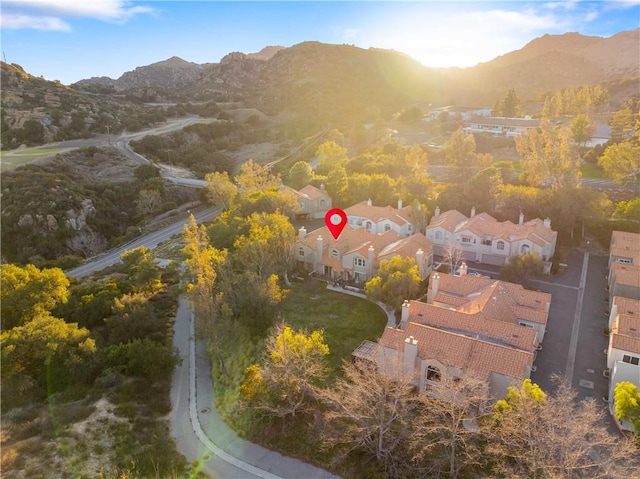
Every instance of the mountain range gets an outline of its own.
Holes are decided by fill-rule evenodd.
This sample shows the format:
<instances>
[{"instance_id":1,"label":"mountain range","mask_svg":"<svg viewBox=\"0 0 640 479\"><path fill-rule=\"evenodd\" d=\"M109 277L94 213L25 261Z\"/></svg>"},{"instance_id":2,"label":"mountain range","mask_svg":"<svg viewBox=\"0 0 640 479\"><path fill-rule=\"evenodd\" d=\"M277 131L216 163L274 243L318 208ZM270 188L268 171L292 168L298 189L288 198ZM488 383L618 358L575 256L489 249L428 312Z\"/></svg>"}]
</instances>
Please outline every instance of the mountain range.
<instances>
[{"instance_id":1,"label":"mountain range","mask_svg":"<svg viewBox=\"0 0 640 479\"><path fill-rule=\"evenodd\" d=\"M257 108L269 115L294 115L312 120L317 124L369 121L417 104L452 104L492 105L512 87L524 100L534 100L540 93L599 83L625 84L624 95L637 94L640 75L640 28L606 38L570 33L543 36L533 40L522 48L469 68L430 68L399 52L374 48L364 49L353 46L305 42L289 47L270 46L257 53L230 52L218 63L197 64L175 57L127 72L117 79L105 77L89 78L68 86L32 77L17 65L2 64L2 86L3 126L10 129L24 124L26 118L34 118L44 125L55 124L52 109L67 109L79 104L91 105L90 110L99 118L96 103L110 103L112 122L117 121L116 109L123 110L122 98L132 102L162 102L242 101L246 106ZM62 111L62 117L69 116L69 111Z\"/></svg>"}]
</instances>

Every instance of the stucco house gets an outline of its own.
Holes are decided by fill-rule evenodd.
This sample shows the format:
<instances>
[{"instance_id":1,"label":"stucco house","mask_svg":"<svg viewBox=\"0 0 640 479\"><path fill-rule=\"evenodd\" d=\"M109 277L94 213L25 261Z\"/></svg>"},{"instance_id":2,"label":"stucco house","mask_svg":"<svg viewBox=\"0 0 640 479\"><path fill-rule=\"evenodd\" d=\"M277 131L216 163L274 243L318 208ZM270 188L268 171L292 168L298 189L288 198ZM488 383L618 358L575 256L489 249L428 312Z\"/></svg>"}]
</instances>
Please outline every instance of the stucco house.
<instances>
[{"instance_id":1,"label":"stucco house","mask_svg":"<svg viewBox=\"0 0 640 479\"><path fill-rule=\"evenodd\" d=\"M533 363L543 340L551 298L550 294L525 290L519 285L466 274L462 267L462 276L454 276L435 272L431 275L426 303L419 301L407 301L403 304L400 324L397 328L387 327L378 344L366 340L353 353L356 358L372 361L386 371L399 364L404 373L410 373L420 391L427 392L445 372L455 378L469 375L486 383L488 392L495 398L504 397L509 386L520 383L535 370Z\"/></svg>"},{"instance_id":2,"label":"stucco house","mask_svg":"<svg viewBox=\"0 0 640 479\"><path fill-rule=\"evenodd\" d=\"M411 219L411 206L403 207L402 200L399 200L397 209L390 206L381 207L373 205L371 199L358 203L345 209L348 220L348 224L354 227L362 227L371 232L380 234L386 231L392 230L403 236L408 236L416 233L416 228Z\"/></svg>"},{"instance_id":3,"label":"stucco house","mask_svg":"<svg viewBox=\"0 0 640 479\"><path fill-rule=\"evenodd\" d=\"M452 244L461 249L461 259L500 266L508 262L510 257L534 251L546 262L550 261L555 253L557 238L557 232L551 229L551 223L549 219L541 220L537 218L524 222L524 214L520 214L518 225L508 221L500 222L487 213L476 214L475 208L472 208L470 218L456 210L450 210L442 214L437 206L435 213L426 229L426 235L433 243L434 254L444 256L447 245ZM549 263L547 270L551 269Z\"/></svg>"},{"instance_id":4,"label":"stucco house","mask_svg":"<svg viewBox=\"0 0 640 479\"><path fill-rule=\"evenodd\" d=\"M622 296L635 299L640 299L640 234L627 232L613 231L610 246L610 252L608 264L609 269L608 282L610 303L614 296Z\"/></svg>"},{"instance_id":5,"label":"stucco house","mask_svg":"<svg viewBox=\"0 0 640 479\"><path fill-rule=\"evenodd\" d=\"M347 224L336 241L325 226L308 233L304 227L300 228L293 252L298 267L307 271L312 271L321 276L334 280L341 280L363 284L376 275L381 261L397 255L414 258L418 266L421 278L426 279L432 270L433 256L431 243L422 233L404 237L391 229L379 234L368 231L362 227L354 228Z\"/></svg>"},{"instance_id":6,"label":"stucco house","mask_svg":"<svg viewBox=\"0 0 640 479\"><path fill-rule=\"evenodd\" d=\"M332 208L332 200L325 190L323 184L319 189L309 184L298 191L285 185L281 185L280 189L287 191L295 197L299 205L299 209L296 214L298 218L302 218L319 219L324 218L328 210Z\"/></svg>"},{"instance_id":7,"label":"stucco house","mask_svg":"<svg viewBox=\"0 0 640 479\"><path fill-rule=\"evenodd\" d=\"M484 116L476 116L465 121L466 125L463 129L465 133L488 133L494 136L499 136L514 137L519 135L530 129L537 129L540 125L540 119L524 118L496 117Z\"/></svg>"},{"instance_id":8,"label":"stucco house","mask_svg":"<svg viewBox=\"0 0 640 479\"><path fill-rule=\"evenodd\" d=\"M616 385L623 381L630 381L640 389L640 300L615 296L613 300L609 320L609 344L607 350L607 365L610 383L609 388L609 404L612 415L615 410L614 393ZM629 422L623 421L618 423L622 429L633 430L633 425Z\"/></svg>"}]
</instances>

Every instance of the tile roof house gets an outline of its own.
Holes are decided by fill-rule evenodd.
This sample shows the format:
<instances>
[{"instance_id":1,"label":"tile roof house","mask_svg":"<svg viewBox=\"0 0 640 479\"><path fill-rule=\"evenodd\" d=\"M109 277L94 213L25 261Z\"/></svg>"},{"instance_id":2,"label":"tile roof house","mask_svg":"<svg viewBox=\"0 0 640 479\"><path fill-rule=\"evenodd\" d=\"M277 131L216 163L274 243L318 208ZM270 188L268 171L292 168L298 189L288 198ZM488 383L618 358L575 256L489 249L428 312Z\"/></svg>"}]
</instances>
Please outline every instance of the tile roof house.
<instances>
[{"instance_id":1,"label":"tile roof house","mask_svg":"<svg viewBox=\"0 0 640 479\"><path fill-rule=\"evenodd\" d=\"M325 226L308 233L304 227L300 228L298 238L295 244L294 256L299 267L303 269L334 280L341 280L363 284L376 275L381 261L397 255L414 258L419 268L421 278L426 279L431 272L433 259L431 242L423 235L419 233L408 237L404 237L392 229L379 234L368 231L364 227L354 228L347 224L336 241Z\"/></svg>"},{"instance_id":2,"label":"tile roof house","mask_svg":"<svg viewBox=\"0 0 640 479\"><path fill-rule=\"evenodd\" d=\"M299 190L294 189L285 185L281 185L280 190L284 190L289 192L295 197L299 204L299 209L296 214L298 218L302 218L319 219L324 218L328 210L332 208L332 200L325 190L322 184L320 190L312 185L308 185Z\"/></svg>"},{"instance_id":3,"label":"tile roof house","mask_svg":"<svg viewBox=\"0 0 640 479\"><path fill-rule=\"evenodd\" d=\"M443 256L447 245L453 244L460 248L462 255L461 259L500 266L508 262L510 257L534 251L545 261L549 263L555 252L557 237L557 232L552 230L550 220L535 219L525 222L523 213L519 216L519 223L515 224L509 221L500 222L487 213L476 214L475 207L471 211L471 216L467 217L456 210L450 210L441 214L438 206L426 229L426 236L433 242L434 254Z\"/></svg>"},{"instance_id":4,"label":"tile roof house","mask_svg":"<svg viewBox=\"0 0 640 479\"><path fill-rule=\"evenodd\" d=\"M366 342L353 352L355 357L385 364L385 371L394 364L401 364L405 372L411 372L420 391L427 392L445 371L454 377L469 375L486 383L493 398L504 397L509 386L528 378L534 369L533 362L543 339L551 298L550 294L525 290L519 285L464 274L460 277L433 272L430 279L427 303L416 301L404 301L399 328L386 328L378 344Z\"/></svg>"},{"instance_id":5,"label":"tile roof house","mask_svg":"<svg viewBox=\"0 0 640 479\"><path fill-rule=\"evenodd\" d=\"M609 320L609 345L607 351L607 364L609 375L609 404L611 412L615 411L614 393L615 387L619 382L628 381L640 388L640 300L616 296L613 300ZM633 430L632 423L625 421L619 424L623 429Z\"/></svg>"},{"instance_id":6,"label":"tile roof house","mask_svg":"<svg viewBox=\"0 0 640 479\"><path fill-rule=\"evenodd\" d=\"M635 299L640 299L640 234L627 232L613 231L610 247L608 284L609 288L609 295L610 303L614 296L622 296Z\"/></svg>"},{"instance_id":7,"label":"tile roof house","mask_svg":"<svg viewBox=\"0 0 640 479\"><path fill-rule=\"evenodd\" d=\"M348 220L348 224L354 227L362 227L374 233L383 233L389 230L395 231L403 236L408 236L416 233L416 228L411 219L411 205L403 208L401 199L399 200L397 209L390 206L381 207L372 205L371 199L358 203L345 209Z\"/></svg>"}]
</instances>

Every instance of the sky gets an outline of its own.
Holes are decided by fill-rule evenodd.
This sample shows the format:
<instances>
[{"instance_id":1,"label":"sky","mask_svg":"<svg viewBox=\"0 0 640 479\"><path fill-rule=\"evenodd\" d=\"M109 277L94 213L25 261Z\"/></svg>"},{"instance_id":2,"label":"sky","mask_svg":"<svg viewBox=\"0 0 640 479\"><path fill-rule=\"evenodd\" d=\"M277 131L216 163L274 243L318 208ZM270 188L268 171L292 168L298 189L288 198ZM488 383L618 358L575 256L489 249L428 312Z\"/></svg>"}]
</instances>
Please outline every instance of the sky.
<instances>
[{"instance_id":1,"label":"sky","mask_svg":"<svg viewBox=\"0 0 640 479\"><path fill-rule=\"evenodd\" d=\"M607 37L619 32L640 27L640 0L586 1L505 1L501 2L421 1L388 2L382 1L226 1L22 0L0 0L0 38L4 62L20 64L28 73L67 84L95 76L108 76L115 79L127 71L175 56L196 63L215 63L230 52L254 53L269 45L291 46L306 41L391 49L402 52L430 67L471 66L521 48L533 39L546 33L559 34L570 32Z\"/></svg>"}]
</instances>

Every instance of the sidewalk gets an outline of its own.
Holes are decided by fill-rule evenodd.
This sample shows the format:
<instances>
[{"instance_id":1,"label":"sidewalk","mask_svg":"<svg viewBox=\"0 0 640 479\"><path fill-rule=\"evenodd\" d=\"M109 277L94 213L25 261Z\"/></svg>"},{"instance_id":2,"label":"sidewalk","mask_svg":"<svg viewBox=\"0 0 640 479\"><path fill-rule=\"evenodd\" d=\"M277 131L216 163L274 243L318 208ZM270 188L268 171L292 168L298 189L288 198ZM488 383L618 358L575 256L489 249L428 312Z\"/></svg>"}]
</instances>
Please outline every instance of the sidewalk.
<instances>
[{"instance_id":1,"label":"sidewalk","mask_svg":"<svg viewBox=\"0 0 640 479\"><path fill-rule=\"evenodd\" d=\"M213 401L213 388L210 365L205 343L201 340L195 340L193 316L190 311L189 331L190 407L191 424L202 445L222 460L247 473L247 477L258 477L266 479L297 479L302 478L339 479L338 476L294 458L287 457L263 447L241 439L224 421L219 414Z\"/></svg>"}]
</instances>

